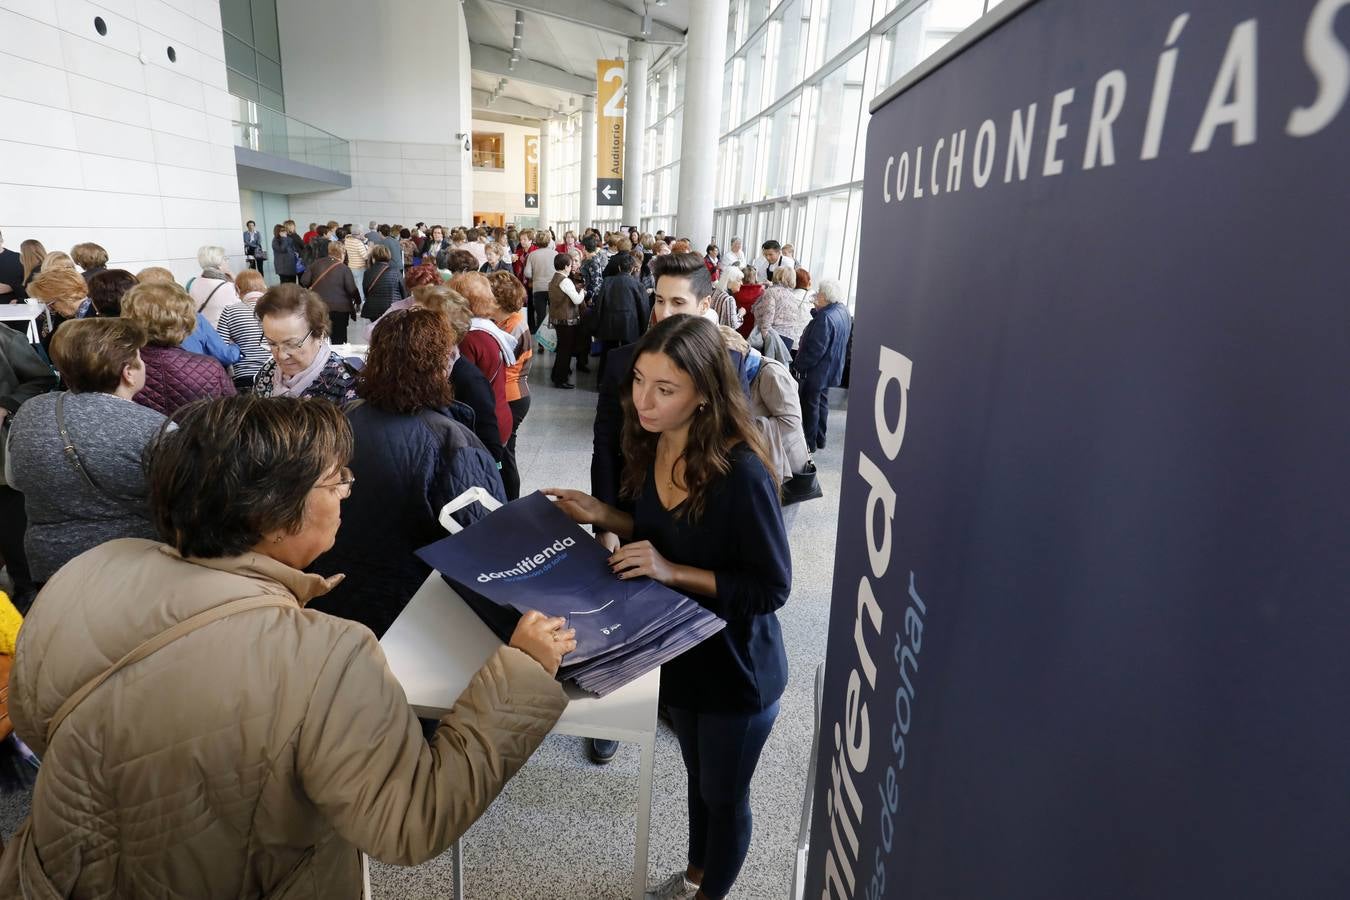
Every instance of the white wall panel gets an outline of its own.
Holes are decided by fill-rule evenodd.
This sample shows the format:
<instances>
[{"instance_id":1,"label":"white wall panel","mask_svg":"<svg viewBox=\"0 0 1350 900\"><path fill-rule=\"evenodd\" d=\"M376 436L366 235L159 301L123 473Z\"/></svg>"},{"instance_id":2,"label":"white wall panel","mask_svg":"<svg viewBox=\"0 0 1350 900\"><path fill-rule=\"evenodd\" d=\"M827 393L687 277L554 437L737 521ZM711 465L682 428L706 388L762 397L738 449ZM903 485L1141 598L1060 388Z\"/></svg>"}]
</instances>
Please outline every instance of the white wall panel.
<instances>
[{"instance_id":1,"label":"white wall panel","mask_svg":"<svg viewBox=\"0 0 1350 900\"><path fill-rule=\"evenodd\" d=\"M108 249L111 265L137 270L151 264L167 265L182 280L197 272L196 251L204 243L225 245L236 267L242 263L242 231L217 0L58 0L0 0L0 118L12 124L0 142L0 224L11 247L28 238L40 239L50 249L66 250L80 241L94 241ZM100 37L93 24L96 15L104 20L108 33ZM174 46L178 61L169 61L167 47Z\"/></svg>"}]
</instances>

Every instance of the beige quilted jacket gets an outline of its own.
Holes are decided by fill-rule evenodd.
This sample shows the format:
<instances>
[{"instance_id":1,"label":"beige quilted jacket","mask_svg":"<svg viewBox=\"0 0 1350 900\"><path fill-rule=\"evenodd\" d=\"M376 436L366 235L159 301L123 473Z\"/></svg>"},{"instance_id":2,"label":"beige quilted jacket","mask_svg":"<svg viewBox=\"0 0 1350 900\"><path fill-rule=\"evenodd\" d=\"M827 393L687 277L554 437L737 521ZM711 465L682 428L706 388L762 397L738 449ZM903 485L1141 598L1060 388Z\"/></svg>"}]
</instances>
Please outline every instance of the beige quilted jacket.
<instances>
[{"instance_id":1,"label":"beige quilted jacket","mask_svg":"<svg viewBox=\"0 0 1350 900\"><path fill-rule=\"evenodd\" d=\"M51 578L21 630L11 684L10 707L17 732L44 757L29 822L6 848L0 867L0 897L357 898L361 891L358 848L387 863L412 865L440 854L481 814L550 730L567 703L561 688L537 663L516 649L502 647L477 674L428 744L373 635L361 625L303 609L304 603L329 589L329 582L256 554L221 560L185 560L163 544L128 538L106 544L76 558ZM178 621L229 600L268 595L292 599L295 605L242 611L193 632L116 674L70 714L46 747L46 723L67 697L134 647Z\"/></svg>"}]
</instances>

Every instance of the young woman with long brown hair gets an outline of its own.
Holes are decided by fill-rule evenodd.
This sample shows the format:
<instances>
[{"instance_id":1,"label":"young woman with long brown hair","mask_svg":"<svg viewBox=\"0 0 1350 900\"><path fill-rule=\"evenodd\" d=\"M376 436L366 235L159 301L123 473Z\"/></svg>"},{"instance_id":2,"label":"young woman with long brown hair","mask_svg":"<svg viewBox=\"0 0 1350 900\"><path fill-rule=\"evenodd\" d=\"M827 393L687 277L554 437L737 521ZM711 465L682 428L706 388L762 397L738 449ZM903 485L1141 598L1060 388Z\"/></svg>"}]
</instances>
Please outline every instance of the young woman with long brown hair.
<instances>
[{"instance_id":1,"label":"young woman with long brown hair","mask_svg":"<svg viewBox=\"0 0 1350 900\"><path fill-rule=\"evenodd\" d=\"M750 780L774 720L787 677L787 662L775 611L787 601L791 582L790 557L773 466L751 417L744 392L715 325L699 316L672 316L654 327L638 344L622 397L624 410L622 494L633 503L630 515L579 491L546 489L572 519L618 535L625 542L609 560L619 579L649 577L691 597L727 621L726 629L664 666L660 696L669 709L689 777L690 839L687 870L673 874L657 889L657 897L719 900L729 893L748 851L751 829Z\"/></svg>"}]
</instances>

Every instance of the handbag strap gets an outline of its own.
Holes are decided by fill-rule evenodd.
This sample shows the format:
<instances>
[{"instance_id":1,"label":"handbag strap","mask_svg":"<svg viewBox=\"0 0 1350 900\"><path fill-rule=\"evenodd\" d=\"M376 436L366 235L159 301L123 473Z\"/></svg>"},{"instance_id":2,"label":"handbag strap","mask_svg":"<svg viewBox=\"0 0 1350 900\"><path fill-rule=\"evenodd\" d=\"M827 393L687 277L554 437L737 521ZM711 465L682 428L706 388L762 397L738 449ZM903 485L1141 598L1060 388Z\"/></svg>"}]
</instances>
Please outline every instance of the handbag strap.
<instances>
[{"instance_id":1,"label":"handbag strap","mask_svg":"<svg viewBox=\"0 0 1350 900\"><path fill-rule=\"evenodd\" d=\"M58 709L49 722L46 734L47 745L50 746L58 728L73 710L94 691L118 671L143 659L172 642L194 631L236 613L270 607L285 607L295 605L293 600L275 596L264 596L237 599L201 612L179 622L140 644L98 675L86 683L66 700Z\"/></svg>"},{"instance_id":2,"label":"handbag strap","mask_svg":"<svg viewBox=\"0 0 1350 900\"><path fill-rule=\"evenodd\" d=\"M135 505L133 499L121 497L111 492L95 481L83 463L78 450L69 435L64 418L64 402L69 392L64 390L57 395L55 413L59 434L63 443L63 455L91 489L123 506L139 517L144 517L143 511Z\"/></svg>"},{"instance_id":3,"label":"handbag strap","mask_svg":"<svg viewBox=\"0 0 1350 900\"><path fill-rule=\"evenodd\" d=\"M371 290L379 283L380 279L388 270L391 264L387 263L384 266L371 282L370 287L366 290Z\"/></svg>"},{"instance_id":4,"label":"handbag strap","mask_svg":"<svg viewBox=\"0 0 1350 900\"><path fill-rule=\"evenodd\" d=\"M314 290L322 280L340 264L334 260L332 265L327 268L314 279L309 286L309 290Z\"/></svg>"},{"instance_id":5,"label":"handbag strap","mask_svg":"<svg viewBox=\"0 0 1350 900\"><path fill-rule=\"evenodd\" d=\"M206 305L208 305L215 293L224 286L226 282L223 281L211 290L206 299L197 309L197 313L201 314Z\"/></svg>"}]
</instances>

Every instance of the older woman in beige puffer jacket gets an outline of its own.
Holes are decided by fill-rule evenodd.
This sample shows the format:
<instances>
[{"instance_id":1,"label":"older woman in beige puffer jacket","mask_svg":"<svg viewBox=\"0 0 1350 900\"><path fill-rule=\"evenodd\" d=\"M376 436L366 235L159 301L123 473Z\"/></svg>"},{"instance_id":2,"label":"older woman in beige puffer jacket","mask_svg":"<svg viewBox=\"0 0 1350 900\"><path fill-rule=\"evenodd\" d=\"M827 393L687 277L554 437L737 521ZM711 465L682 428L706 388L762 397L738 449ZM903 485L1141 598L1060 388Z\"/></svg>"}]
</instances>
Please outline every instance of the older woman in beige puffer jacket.
<instances>
[{"instance_id":1,"label":"older woman in beige puffer jacket","mask_svg":"<svg viewBox=\"0 0 1350 900\"><path fill-rule=\"evenodd\" d=\"M357 624L303 608L333 583L300 570L333 542L341 500L355 487L345 466L351 439L339 409L325 401L240 398L194 403L180 414L179 430L163 434L150 450L151 512L172 546L135 538L110 542L73 559L48 582L21 632L11 683L10 708L18 734L44 756L30 819L7 848L0 866L0 897L357 898L363 890L358 849L386 862L413 865L440 854L481 814L550 730L567 702L554 676L562 656L576 645L559 621L528 613L512 641L488 660L428 742L370 631ZM144 642L194 616L237 600L251 601L118 669L51 728L74 694Z\"/></svg>"}]
</instances>

